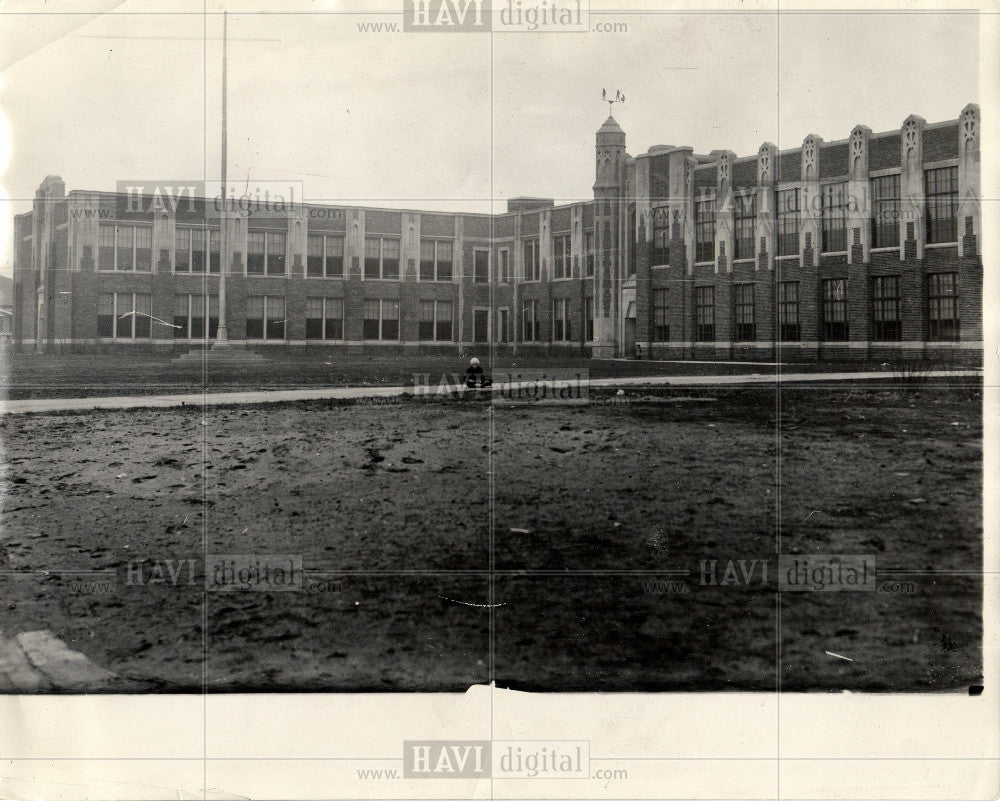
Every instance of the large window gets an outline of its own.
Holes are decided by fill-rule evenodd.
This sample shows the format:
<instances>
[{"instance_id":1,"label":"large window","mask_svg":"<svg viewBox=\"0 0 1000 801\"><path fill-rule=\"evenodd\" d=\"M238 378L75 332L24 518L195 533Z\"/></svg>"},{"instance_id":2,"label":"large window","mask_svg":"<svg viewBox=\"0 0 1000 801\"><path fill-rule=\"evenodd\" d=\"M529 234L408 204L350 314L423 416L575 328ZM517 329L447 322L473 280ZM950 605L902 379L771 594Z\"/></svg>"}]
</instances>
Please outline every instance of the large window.
<instances>
[{"instance_id":1,"label":"large window","mask_svg":"<svg viewBox=\"0 0 1000 801\"><path fill-rule=\"evenodd\" d=\"M441 281L450 282L453 278L453 241L446 240L421 239L420 248L420 264L419 277L421 281Z\"/></svg>"},{"instance_id":2,"label":"large window","mask_svg":"<svg viewBox=\"0 0 1000 801\"><path fill-rule=\"evenodd\" d=\"M398 300L376 299L369 299L364 302L363 336L365 340L399 341L399 304Z\"/></svg>"},{"instance_id":3,"label":"large window","mask_svg":"<svg viewBox=\"0 0 1000 801\"><path fill-rule=\"evenodd\" d=\"M342 298L310 297L306 299L306 324L305 335L307 340L343 340L344 303Z\"/></svg>"},{"instance_id":4,"label":"large window","mask_svg":"<svg viewBox=\"0 0 1000 801\"><path fill-rule=\"evenodd\" d=\"M715 258L715 199L695 201L695 262L712 262Z\"/></svg>"},{"instance_id":5,"label":"large window","mask_svg":"<svg viewBox=\"0 0 1000 801\"><path fill-rule=\"evenodd\" d=\"M878 248L885 247L899 247L899 220L901 211L900 200L900 176L896 174L874 178L871 183L872 199L872 247Z\"/></svg>"},{"instance_id":6,"label":"large window","mask_svg":"<svg viewBox=\"0 0 1000 801\"><path fill-rule=\"evenodd\" d=\"M747 259L753 259L755 254L756 197L755 192L745 192L734 196L735 207L734 260Z\"/></svg>"},{"instance_id":7,"label":"large window","mask_svg":"<svg viewBox=\"0 0 1000 801\"><path fill-rule=\"evenodd\" d=\"M799 255L799 199L798 188L778 190L776 195L777 255L784 256Z\"/></svg>"},{"instance_id":8,"label":"large window","mask_svg":"<svg viewBox=\"0 0 1000 801\"><path fill-rule=\"evenodd\" d=\"M847 290L847 279L825 279L822 283L822 339L826 341L848 341Z\"/></svg>"},{"instance_id":9,"label":"large window","mask_svg":"<svg viewBox=\"0 0 1000 801\"><path fill-rule=\"evenodd\" d=\"M205 273L207 268L212 274L218 274L220 265L220 232L216 230L199 228L179 228L175 232L175 248L174 271L178 273Z\"/></svg>"},{"instance_id":10,"label":"large window","mask_svg":"<svg viewBox=\"0 0 1000 801\"><path fill-rule=\"evenodd\" d=\"M147 293L120 293L101 293L98 297L98 337L128 339L151 338L151 295Z\"/></svg>"},{"instance_id":11,"label":"large window","mask_svg":"<svg viewBox=\"0 0 1000 801\"><path fill-rule=\"evenodd\" d=\"M538 333L538 300L524 300L522 306L522 341L527 342L532 342L536 340Z\"/></svg>"},{"instance_id":12,"label":"large window","mask_svg":"<svg viewBox=\"0 0 1000 801\"><path fill-rule=\"evenodd\" d=\"M799 341L801 337L801 331L799 313L799 281L785 281L778 284L778 336L781 341Z\"/></svg>"},{"instance_id":13,"label":"large window","mask_svg":"<svg viewBox=\"0 0 1000 801\"><path fill-rule=\"evenodd\" d=\"M553 279L557 280L572 277L571 242L571 238L568 234L553 237L554 249L553 274Z\"/></svg>"},{"instance_id":14,"label":"large window","mask_svg":"<svg viewBox=\"0 0 1000 801\"><path fill-rule=\"evenodd\" d=\"M276 340L285 338L285 298L278 296L251 296L247 298L246 329L246 339Z\"/></svg>"},{"instance_id":15,"label":"large window","mask_svg":"<svg viewBox=\"0 0 1000 801\"><path fill-rule=\"evenodd\" d=\"M835 183L822 186L822 252L835 252L846 251L847 247L846 233L847 211L847 183Z\"/></svg>"},{"instance_id":16,"label":"large window","mask_svg":"<svg viewBox=\"0 0 1000 801\"><path fill-rule=\"evenodd\" d=\"M98 269L107 271L150 272L152 267L152 226L139 226L115 224L101 224L99 230Z\"/></svg>"},{"instance_id":17,"label":"large window","mask_svg":"<svg viewBox=\"0 0 1000 801\"><path fill-rule=\"evenodd\" d=\"M214 339L217 335L219 320L219 299L217 295L206 296L199 294L175 294L173 322L174 330L174 337L180 339L202 339L207 338Z\"/></svg>"},{"instance_id":18,"label":"large window","mask_svg":"<svg viewBox=\"0 0 1000 801\"><path fill-rule=\"evenodd\" d=\"M552 341L559 342L566 342L572 340L572 326L569 311L569 305L567 299L556 299L552 301Z\"/></svg>"},{"instance_id":19,"label":"large window","mask_svg":"<svg viewBox=\"0 0 1000 801\"><path fill-rule=\"evenodd\" d=\"M957 221L958 199L957 166L925 170L926 234L926 243L931 244L956 242L958 237Z\"/></svg>"},{"instance_id":20,"label":"large window","mask_svg":"<svg viewBox=\"0 0 1000 801\"><path fill-rule=\"evenodd\" d=\"M652 340L658 342L668 342L670 337L669 316L669 298L667 289L653 289L653 323Z\"/></svg>"},{"instance_id":21,"label":"large window","mask_svg":"<svg viewBox=\"0 0 1000 801\"><path fill-rule=\"evenodd\" d=\"M265 236L264 232L248 231L247 237L246 275L263 275L265 271L265 262L264 258L265 250Z\"/></svg>"},{"instance_id":22,"label":"large window","mask_svg":"<svg viewBox=\"0 0 1000 801\"><path fill-rule=\"evenodd\" d=\"M703 342L715 341L715 286L704 286L695 288L695 335L696 341Z\"/></svg>"},{"instance_id":23,"label":"large window","mask_svg":"<svg viewBox=\"0 0 1000 801\"><path fill-rule=\"evenodd\" d=\"M473 254L473 279L474 283L489 283L490 278L489 274L490 254L490 250L480 249L474 249Z\"/></svg>"},{"instance_id":24,"label":"large window","mask_svg":"<svg viewBox=\"0 0 1000 801\"><path fill-rule=\"evenodd\" d=\"M370 236L365 238L365 256L364 279L399 280L400 240L397 238Z\"/></svg>"},{"instance_id":25,"label":"large window","mask_svg":"<svg viewBox=\"0 0 1000 801\"><path fill-rule=\"evenodd\" d=\"M958 341L960 328L958 305L958 294L957 273L935 273L927 276L928 318L928 340Z\"/></svg>"},{"instance_id":26,"label":"large window","mask_svg":"<svg viewBox=\"0 0 1000 801\"><path fill-rule=\"evenodd\" d=\"M247 236L247 264L246 271L247 275L284 275L286 271L286 259L285 254L286 234L281 232L248 231Z\"/></svg>"},{"instance_id":27,"label":"large window","mask_svg":"<svg viewBox=\"0 0 1000 801\"><path fill-rule=\"evenodd\" d=\"M427 300L420 303L421 312L418 335L421 341L438 341L451 342L453 338L453 305L451 301L443 301Z\"/></svg>"},{"instance_id":28,"label":"large window","mask_svg":"<svg viewBox=\"0 0 1000 801\"><path fill-rule=\"evenodd\" d=\"M902 337L900 306L899 276L880 276L871 278L872 294L873 332L872 336L874 341L899 341Z\"/></svg>"},{"instance_id":29,"label":"large window","mask_svg":"<svg viewBox=\"0 0 1000 801\"><path fill-rule=\"evenodd\" d=\"M539 254L539 241L537 238L523 239L523 273L525 281L538 281L540 277Z\"/></svg>"},{"instance_id":30,"label":"large window","mask_svg":"<svg viewBox=\"0 0 1000 801\"><path fill-rule=\"evenodd\" d=\"M595 273L595 237L594 232L588 231L585 235L585 249L586 271L586 277L592 277Z\"/></svg>"},{"instance_id":31,"label":"large window","mask_svg":"<svg viewBox=\"0 0 1000 801\"><path fill-rule=\"evenodd\" d=\"M344 237L340 236L317 234L309 234L307 248L307 277L343 278L344 272Z\"/></svg>"},{"instance_id":32,"label":"large window","mask_svg":"<svg viewBox=\"0 0 1000 801\"><path fill-rule=\"evenodd\" d=\"M279 232L267 232L266 237L266 275L284 275L286 272L285 254L286 248L286 234Z\"/></svg>"},{"instance_id":33,"label":"large window","mask_svg":"<svg viewBox=\"0 0 1000 801\"><path fill-rule=\"evenodd\" d=\"M752 341L756 339L755 316L755 300L754 285L750 283L733 285L734 297L734 341Z\"/></svg>"},{"instance_id":34,"label":"large window","mask_svg":"<svg viewBox=\"0 0 1000 801\"><path fill-rule=\"evenodd\" d=\"M594 338L594 298L590 296L585 297L584 312L585 337L586 341L592 341Z\"/></svg>"}]
</instances>

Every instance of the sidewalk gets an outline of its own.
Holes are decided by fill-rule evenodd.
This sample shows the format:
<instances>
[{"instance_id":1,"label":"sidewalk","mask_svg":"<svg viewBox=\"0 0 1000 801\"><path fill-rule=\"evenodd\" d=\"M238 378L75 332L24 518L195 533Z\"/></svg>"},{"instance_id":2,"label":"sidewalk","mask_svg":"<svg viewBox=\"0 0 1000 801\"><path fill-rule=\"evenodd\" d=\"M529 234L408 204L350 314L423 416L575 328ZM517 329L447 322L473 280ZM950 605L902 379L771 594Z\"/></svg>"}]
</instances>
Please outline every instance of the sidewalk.
<instances>
[{"instance_id":1,"label":"sidewalk","mask_svg":"<svg viewBox=\"0 0 1000 801\"><path fill-rule=\"evenodd\" d=\"M338 387L280 390L175 394L135 396L10 400L0 402L0 414L15 414L105 409L114 410L179 407L184 406L251 405L326 399L355 399L375 397L396 397L406 394L414 394L414 386L388 387ZM639 376L588 380L589 387L667 386L692 387L856 381L883 381L901 378L894 372L874 372L844 373L797 373L703 376ZM931 370L921 374L922 378L963 377L982 377L982 370ZM437 387L431 386L428 394L435 394ZM496 393L501 387L495 386L491 390Z\"/></svg>"}]
</instances>

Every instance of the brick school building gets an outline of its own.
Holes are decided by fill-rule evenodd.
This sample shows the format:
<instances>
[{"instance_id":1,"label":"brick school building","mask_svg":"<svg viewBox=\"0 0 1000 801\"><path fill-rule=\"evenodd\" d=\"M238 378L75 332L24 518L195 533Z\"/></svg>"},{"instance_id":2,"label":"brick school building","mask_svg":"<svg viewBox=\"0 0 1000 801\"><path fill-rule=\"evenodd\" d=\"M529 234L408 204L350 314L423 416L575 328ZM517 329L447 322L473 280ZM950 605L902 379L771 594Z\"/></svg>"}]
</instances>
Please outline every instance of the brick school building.
<instances>
[{"instance_id":1,"label":"brick school building","mask_svg":"<svg viewBox=\"0 0 1000 801\"><path fill-rule=\"evenodd\" d=\"M773 360L936 358L980 364L982 357L982 268L980 240L980 109L970 103L956 119L931 123L910 115L897 130L876 133L858 124L846 139L829 141L810 134L798 148L781 151L768 142L748 157L724 149L698 155L691 147L658 145L637 156L627 154L625 133L611 116L596 132L594 200L560 206L545 198L516 198L498 215L294 203L262 213L243 198L222 215L218 201L186 194L166 203L161 195L67 190L58 176L44 179L31 211L15 217L12 339L18 349L51 352L146 347L185 350L216 336L219 326L222 223L226 225L225 309L228 339L256 349L305 348L330 352L389 349L452 352L492 345L502 352L667 359Z\"/></svg>"}]
</instances>

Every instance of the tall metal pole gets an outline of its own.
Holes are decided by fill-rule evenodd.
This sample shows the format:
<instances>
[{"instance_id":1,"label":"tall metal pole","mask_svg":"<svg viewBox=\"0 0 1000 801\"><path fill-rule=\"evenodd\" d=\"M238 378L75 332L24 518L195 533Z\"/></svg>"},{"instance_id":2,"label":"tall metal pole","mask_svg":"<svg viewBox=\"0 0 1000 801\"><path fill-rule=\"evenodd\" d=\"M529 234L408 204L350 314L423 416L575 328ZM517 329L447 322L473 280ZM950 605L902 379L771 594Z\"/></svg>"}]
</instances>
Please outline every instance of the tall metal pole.
<instances>
[{"instance_id":1,"label":"tall metal pole","mask_svg":"<svg viewBox=\"0 0 1000 801\"><path fill-rule=\"evenodd\" d=\"M227 15L224 11L223 20L223 34L221 124L221 200L222 206L221 215L219 295L219 322L216 340L220 344L228 341L228 333L226 321L226 277L229 267L228 244L227 168Z\"/></svg>"}]
</instances>

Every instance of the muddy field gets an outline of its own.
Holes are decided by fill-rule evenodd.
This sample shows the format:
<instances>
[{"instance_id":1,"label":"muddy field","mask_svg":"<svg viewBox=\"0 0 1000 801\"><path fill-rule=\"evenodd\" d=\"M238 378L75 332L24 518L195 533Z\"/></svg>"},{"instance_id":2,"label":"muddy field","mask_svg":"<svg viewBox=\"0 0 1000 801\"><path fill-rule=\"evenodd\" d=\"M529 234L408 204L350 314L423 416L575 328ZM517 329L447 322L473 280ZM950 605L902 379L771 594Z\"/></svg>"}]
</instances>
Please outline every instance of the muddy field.
<instances>
[{"instance_id":1,"label":"muddy field","mask_svg":"<svg viewBox=\"0 0 1000 801\"><path fill-rule=\"evenodd\" d=\"M211 690L463 690L475 682L537 690L945 690L981 683L981 399L977 388L927 385L917 388L834 386L783 390L779 407L772 389L634 392L584 405L491 406L483 402L417 401L380 405L316 402L248 408L186 409L6 417L2 422L7 465L0 628L6 635L45 628L123 679L123 689L200 691L204 681ZM871 591L777 592L777 551L790 555L865 554L878 566L878 582ZM303 585L292 591L204 591L205 554L293 555L302 559Z\"/></svg>"}]
</instances>

